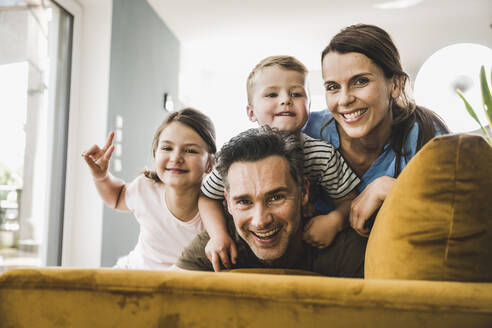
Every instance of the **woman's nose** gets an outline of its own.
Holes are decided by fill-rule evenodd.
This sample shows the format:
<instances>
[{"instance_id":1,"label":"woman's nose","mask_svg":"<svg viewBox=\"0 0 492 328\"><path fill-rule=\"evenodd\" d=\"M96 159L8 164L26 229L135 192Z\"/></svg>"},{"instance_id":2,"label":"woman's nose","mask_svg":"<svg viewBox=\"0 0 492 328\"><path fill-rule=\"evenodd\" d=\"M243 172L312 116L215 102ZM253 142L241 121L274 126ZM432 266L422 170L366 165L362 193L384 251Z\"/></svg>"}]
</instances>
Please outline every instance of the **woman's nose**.
<instances>
[{"instance_id":1,"label":"woman's nose","mask_svg":"<svg viewBox=\"0 0 492 328\"><path fill-rule=\"evenodd\" d=\"M350 104L354 101L355 97L349 91L345 89L343 89L340 91L340 95L338 100L338 104L341 106L346 106Z\"/></svg>"}]
</instances>

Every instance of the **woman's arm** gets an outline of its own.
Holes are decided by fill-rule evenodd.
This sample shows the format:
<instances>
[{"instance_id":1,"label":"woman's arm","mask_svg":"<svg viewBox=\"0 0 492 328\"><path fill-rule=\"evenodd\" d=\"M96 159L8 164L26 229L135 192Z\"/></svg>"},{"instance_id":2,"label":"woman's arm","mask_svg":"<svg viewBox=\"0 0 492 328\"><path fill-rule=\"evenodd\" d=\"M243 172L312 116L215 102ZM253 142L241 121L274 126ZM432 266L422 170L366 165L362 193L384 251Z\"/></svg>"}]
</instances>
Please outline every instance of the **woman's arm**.
<instances>
[{"instance_id":1,"label":"woman's arm","mask_svg":"<svg viewBox=\"0 0 492 328\"><path fill-rule=\"evenodd\" d=\"M382 176L372 181L352 202L349 219L351 225L354 230L362 236L367 237L369 236L370 229L364 226L366 222L381 206L392 187L395 180L394 178L387 176Z\"/></svg>"}]
</instances>

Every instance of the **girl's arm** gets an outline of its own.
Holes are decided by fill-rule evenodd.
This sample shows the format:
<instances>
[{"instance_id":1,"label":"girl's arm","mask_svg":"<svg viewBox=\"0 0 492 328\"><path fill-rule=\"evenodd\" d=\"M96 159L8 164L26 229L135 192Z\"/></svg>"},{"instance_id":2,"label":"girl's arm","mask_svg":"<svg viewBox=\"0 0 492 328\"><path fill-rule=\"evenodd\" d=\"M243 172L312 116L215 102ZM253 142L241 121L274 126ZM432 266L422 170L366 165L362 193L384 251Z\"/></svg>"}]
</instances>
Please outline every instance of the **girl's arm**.
<instances>
[{"instance_id":1,"label":"girl's arm","mask_svg":"<svg viewBox=\"0 0 492 328\"><path fill-rule=\"evenodd\" d=\"M229 235L226 224L226 219L221 204L220 200L211 199L202 194L201 193L198 203L200 215L205 228L209 235L210 239L205 248L205 253L212 264L215 272L220 271L220 263L221 261L225 268L231 268L231 262L236 265L237 252L236 245Z\"/></svg>"},{"instance_id":2,"label":"girl's arm","mask_svg":"<svg viewBox=\"0 0 492 328\"><path fill-rule=\"evenodd\" d=\"M89 166L95 184L99 194L107 206L116 210L126 212L131 210L126 206L125 198L126 190L124 181L111 175L108 171L109 162L115 146L112 143L114 136L114 130L109 135L105 145L102 149L95 144L81 155Z\"/></svg>"},{"instance_id":3,"label":"girl's arm","mask_svg":"<svg viewBox=\"0 0 492 328\"><path fill-rule=\"evenodd\" d=\"M130 210L127 206L125 200L126 190L126 186L123 180L113 176L108 172L105 178L99 179L94 178L94 182L99 194L107 206L121 212L129 212Z\"/></svg>"},{"instance_id":4,"label":"girl's arm","mask_svg":"<svg viewBox=\"0 0 492 328\"><path fill-rule=\"evenodd\" d=\"M365 222L380 208L394 183L395 179L388 176L382 176L372 181L372 182L352 201L349 220L353 229L362 236L368 237L369 233L369 229L364 227Z\"/></svg>"}]
</instances>

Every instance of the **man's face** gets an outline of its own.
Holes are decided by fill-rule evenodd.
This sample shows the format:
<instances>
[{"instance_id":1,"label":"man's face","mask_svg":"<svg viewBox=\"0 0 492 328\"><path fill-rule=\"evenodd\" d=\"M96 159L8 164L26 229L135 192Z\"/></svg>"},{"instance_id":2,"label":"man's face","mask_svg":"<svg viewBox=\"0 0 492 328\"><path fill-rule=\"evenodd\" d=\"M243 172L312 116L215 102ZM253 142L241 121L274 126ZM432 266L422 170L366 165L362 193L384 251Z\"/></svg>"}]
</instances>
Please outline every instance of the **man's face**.
<instances>
[{"instance_id":1,"label":"man's face","mask_svg":"<svg viewBox=\"0 0 492 328\"><path fill-rule=\"evenodd\" d=\"M252 92L252 104L247 106L247 114L250 121L257 122L261 125L267 125L277 128L282 131L299 132L306 122L308 118L310 103L304 74L296 71L283 69L277 66L265 67L257 74Z\"/></svg>"},{"instance_id":2,"label":"man's face","mask_svg":"<svg viewBox=\"0 0 492 328\"><path fill-rule=\"evenodd\" d=\"M289 172L288 162L282 156L271 156L255 162L236 162L231 165L228 171L227 178L229 185L226 195L227 203L238 233L250 247L256 256L263 261L273 261L281 258L286 251L291 241L301 227L301 207L308 201L307 185L298 186Z\"/></svg>"}]
</instances>

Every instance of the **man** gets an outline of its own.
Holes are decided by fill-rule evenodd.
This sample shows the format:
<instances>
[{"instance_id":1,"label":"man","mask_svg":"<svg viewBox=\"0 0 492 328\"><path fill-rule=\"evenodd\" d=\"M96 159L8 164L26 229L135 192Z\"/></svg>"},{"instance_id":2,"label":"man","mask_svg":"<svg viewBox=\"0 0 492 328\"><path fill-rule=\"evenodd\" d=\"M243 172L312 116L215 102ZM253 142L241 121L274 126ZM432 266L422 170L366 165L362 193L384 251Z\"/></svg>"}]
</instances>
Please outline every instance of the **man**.
<instances>
[{"instance_id":1,"label":"man","mask_svg":"<svg viewBox=\"0 0 492 328\"><path fill-rule=\"evenodd\" d=\"M219 155L217 168L224 180L225 194L228 209L233 218L228 221L229 232L238 245L237 263L232 268L278 268L307 270L327 276L362 277L366 240L360 237L351 229L347 229L340 233L329 248L319 249L304 243L302 239L303 232L302 209L308 203L309 189L308 180L303 177L303 151L296 136L265 126L248 130L240 134L224 145ZM206 255L204 250L209 237L205 231L197 236L184 251L176 264L178 268L190 270L202 270L213 271L213 267Z\"/></svg>"}]
</instances>

